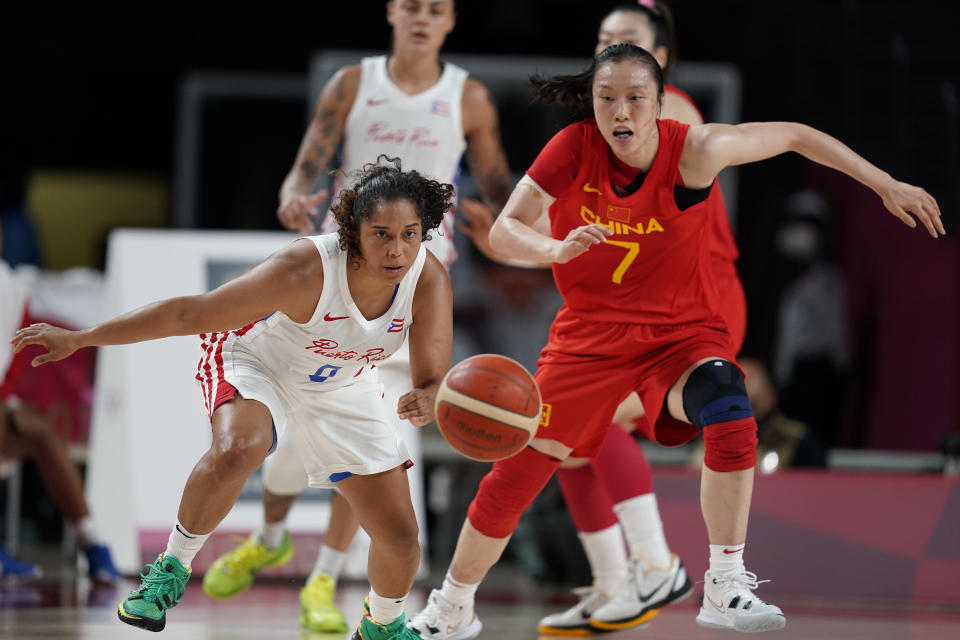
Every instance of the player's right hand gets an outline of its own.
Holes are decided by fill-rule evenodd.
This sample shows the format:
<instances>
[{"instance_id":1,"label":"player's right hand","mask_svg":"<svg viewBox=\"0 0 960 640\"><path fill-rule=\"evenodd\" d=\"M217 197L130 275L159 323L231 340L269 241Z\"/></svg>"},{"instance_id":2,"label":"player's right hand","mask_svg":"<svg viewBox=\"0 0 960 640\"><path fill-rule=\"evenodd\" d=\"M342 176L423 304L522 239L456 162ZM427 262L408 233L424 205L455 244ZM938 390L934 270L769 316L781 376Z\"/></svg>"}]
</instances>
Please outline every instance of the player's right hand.
<instances>
[{"instance_id":1,"label":"player's right hand","mask_svg":"<svg viewBox=\"0 0 960 640\"><path fill-rule=\"evenodd\" d=\"M614 233L608 227L598 224L591 224L578 227L570 231L566 237L554 250L554 257L552 262L563 264L583 254L593 246L604 242L606 238Z\"/></svg>"},{"instance_id":2,"label":"player's right hand","mask_svg":"<svg viewBox=\"0 0 960 640\"><path fill-rule=\"evenodd\" d=\"M35 344L43 346L47 351L31 360L31 366L36 367L46 363L64 359L76 351L81 345L79 339L79 332L69 330L43 323L36 323L20 329L16 332L10 342L14 345L14 353L17 353L27 346Z\"/></svg>"},{"instance_id":3,"label":"player's right hand","mask_svg":"<svg viewBox=\"0 0 960 640\"><path fill-rule=\"evenodd\" d=\"M315 232L316 226L313 219L320 215L320 206L327 198L330 193L326 190L322 190L313 194L297 195L285 199L278 208L277 216L282 225L286 228L307 235Z\"/></svg>"}]
</instances>

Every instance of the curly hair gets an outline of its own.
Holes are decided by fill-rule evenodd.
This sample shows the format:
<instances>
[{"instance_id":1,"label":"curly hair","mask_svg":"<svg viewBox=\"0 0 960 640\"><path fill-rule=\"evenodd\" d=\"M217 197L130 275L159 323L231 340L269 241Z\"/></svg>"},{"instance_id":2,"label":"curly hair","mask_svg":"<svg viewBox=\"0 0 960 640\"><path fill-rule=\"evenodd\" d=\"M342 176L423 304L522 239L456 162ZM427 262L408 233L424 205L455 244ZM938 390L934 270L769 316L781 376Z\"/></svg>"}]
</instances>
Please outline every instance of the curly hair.
<instances>
[{"instance_id":1,"label":"curly hair","mask_svg":"<svg viewBox=\"0 0 960 640\"><path fill-rule=\"evenodd\" d=\"M438 228L447 212L452 208L455 190L452 185L427 178L415 171L402 171L400 159L380 154L375 162L367 164L347 177L354 180L354 188L342 190L331 208L338 226L339 245L354 260L361 256L359 237L362 221L369 220L378 205L397 200L406 200L413 204L422 223L422 241L431 239L430 232Z\"/></svg>"}]
</instances>

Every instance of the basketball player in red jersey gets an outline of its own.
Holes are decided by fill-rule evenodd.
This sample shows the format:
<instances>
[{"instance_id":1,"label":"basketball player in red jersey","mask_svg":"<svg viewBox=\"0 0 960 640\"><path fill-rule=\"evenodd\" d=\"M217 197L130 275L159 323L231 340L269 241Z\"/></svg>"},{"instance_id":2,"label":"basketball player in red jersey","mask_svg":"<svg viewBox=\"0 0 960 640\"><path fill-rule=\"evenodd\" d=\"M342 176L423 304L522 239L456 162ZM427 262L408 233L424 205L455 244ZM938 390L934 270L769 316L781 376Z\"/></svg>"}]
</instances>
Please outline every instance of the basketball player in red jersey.
<instances>
[{"instance_id":1,"label":"basketball player in red jersey","mask_svg":"<svg viewBox=\"0 0 960 640\"><path fill-rule=\"evenodd\" d=\"M680 445L702 433L706 448L700 502L710 541L710 563L705 576L704 601L696 620L701 626L746 631L774 630L786 625L782 611L753 594L760 581L742 564L756 457L756 427L726 323L719 314L716 288L705 249L708 201L720 195L712 188L723 167L758 161L791 151L843 172L874 190L893 214L912 228L920 221L934 239L944 233L937 202L922 189L897 181L828 135L797 123L766 123L689 125L659 119L663 89L662 72L655 58L639 47L622 43L605 49L584 73L547 79L533 78L539 100L573 107L593 116L565 128L550 141L518 185L491 231L491 244L499 254L552 262L555 280L564 299L535 374L543 396L545 413L534 441L516 456L492 465L472 503L443 586L431 593L426 608L409 622L423 637L462 640L476 636L482 627L474 612L473 599L477 586L501 554L522 513L565 458L597 455L617 406L632 391L638 392L649 419L640 425L649 437L664 445ZM546 236L532 227L546 208L552 233Z\"/></svg>"},{"instance_id":2,"label":"basketball player in red jersey","mask_svg":"<svg viewBox=\"0 0 960 640\"><path fill-rule=\"evenodd\" d=\"M670 552L653 491L652 475L641 446L626 432L635 430L635 421L644 420L643 406L634 392L619 406L611 429L596 459L567 458L556 475L595 578L591 587L574 591L582 597L572 608L543 618L538 627L541 633L614 630L640 625L651 619L660 609L689 595L694 589L679 558ZM652 53L666 76L674 65L676 37L672 15L667 5L659 0L643 0L617 6L601 21L595 55L616 43L634 44ZM719 296L719 312L725 321L738 354L745 334L746 300L735 264L738 254L722 196L708 199L708 252ZM685 92L665 84L661 117L693 125L704 124L699 109ZM629 560L623 541L626 537Z\"/></svg>"}]
</instances>

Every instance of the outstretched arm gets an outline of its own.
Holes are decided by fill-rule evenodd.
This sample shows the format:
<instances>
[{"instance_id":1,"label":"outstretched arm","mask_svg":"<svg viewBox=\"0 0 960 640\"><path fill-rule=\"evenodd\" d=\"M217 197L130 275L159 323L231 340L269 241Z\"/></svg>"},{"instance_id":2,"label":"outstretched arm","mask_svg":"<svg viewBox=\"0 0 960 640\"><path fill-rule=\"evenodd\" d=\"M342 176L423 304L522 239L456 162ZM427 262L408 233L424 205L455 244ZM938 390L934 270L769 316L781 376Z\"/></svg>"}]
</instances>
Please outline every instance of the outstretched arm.
<instances>
[{"instance_id":1,"label":"outstretched arm","mask_svg":"<svg viewBox=\"0 0 960 640\"><path fill-rule=\"evenodd\" d=\"M322 290L322 264L312 243L302 240L293 243L248 272L208 293L167 299L150 304L86 330L72 331L40 323L20 329L11 340L15 353L32 344L42 345L48 351L32 359L33 366L63 359L82 347L126 344L172 336L205 333L235 329L255 322L280 309L296 321L305 321L309 318Z\"/></svg>"},{"instance_id":2,"label":"outstretched arm","mask_svg":"<svg viewBox=\"0 0 960 640\"><path fill-rule=\"evenodd\" d=\"M423 426L434 420L434 405L439 385L450 366L452 350L452 291L449 278L443 266L431 253L427 251L427 260L418 282L413 305L413 316L409 338L411 376L414 389L400 398L398 402L398 414L401 419L407 419L416 426Z\"/></svg>"},{"instance_id":3,"label":"outstretched arm","mask_svg":"<svg viewBox=\"0 0 960 640\"><path fill-rule=\"evenodd\" d=\"M690 128L680 163L680 171L686 185L692 188L707 187L723 167L759 161L790 151L794 151L815 162L841 171L869 187L879 195L888 210L910 227L916 227L916 216L934 238L945 234L940 211L935 199L922 189L896 180L857 154L837 139L806 125L784 122L733 125L711 124Z\"/></svg>"},{"instance_id":4,"label":"outstretched arm","mask_svg":"<svg viewBox=\"0 0 960 640\"><path fill-rule=\"evenodd\" d=\"M312 190L322 171L328 166L336 151L342 137L345 121L356 95L359 76L359 67L349 67L338 71L327 83L317 103L314 115L303 138L294 164L284 181L279 194L280 205L277 211L278 218L285 228L307 234L315 229L310 217L319 216L321 204L329 195L326 189L311 195Z\"/></svg>"}]
</instances>

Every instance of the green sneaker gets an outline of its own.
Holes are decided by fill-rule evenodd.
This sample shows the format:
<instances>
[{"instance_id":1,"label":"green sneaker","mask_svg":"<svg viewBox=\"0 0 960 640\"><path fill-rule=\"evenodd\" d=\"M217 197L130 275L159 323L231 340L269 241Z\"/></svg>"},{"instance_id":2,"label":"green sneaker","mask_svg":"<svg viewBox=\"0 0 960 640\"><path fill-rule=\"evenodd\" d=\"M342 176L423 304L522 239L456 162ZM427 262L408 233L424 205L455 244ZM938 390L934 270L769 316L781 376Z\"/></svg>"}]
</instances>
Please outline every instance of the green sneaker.
<instances>
[{"instance_id":1,"label":"green sneaker","mask_svg":"<svg viewBox=\"0 0 960 640\"><path fill-rule=\"evenodd\" d=\"M288 531L281 545L275 549L267 549L256 535L252 536L235 549L218 558L206 572L202 583L204 592L213 598L229 598L241 593L250 587L256 575L261 569L283 565L292 558L294 551Z\"/></svg>"},{"instance_id":2,"label":"green sneaker","mask_svg":"<svg viewBox=\"0 0 960 640\"><path fill-rule=\"evenodd\" d=\"M383 625L374 621L365 607L365 614L350 640L422 640L421 636L415 631L405 625L405 615L402 615L388 625Z\"/></svg>"},{"instance_id":3,"label":"green sneaker","mask_svg":"<svg viewBox=\"0 0 960 640\"><path fill-rule=\"evenodd\" d=\"M179 603L185 593L185 586L191 575L191 570L185 568L176 557L160 555L152 565L145 565L140 573L142 581L139 587L128 595L118 606L118 616L121 621L130 625L156 632L163 630L165 626L165 612Z\"/></svg>"},{"instance_id":4,"label":"green sneaker","mask_svg":"<svg viewBox=\"0 0 960 640\"><path fill-rule=\"evenodd\" d=\"M336 588L335 582L329 575L322 574L312 577L301 590L299 596L301 606L300 625L312 631L323 633L346 633L348 629L346 620L334 603Z\"/></svg>"}]
</instances>

